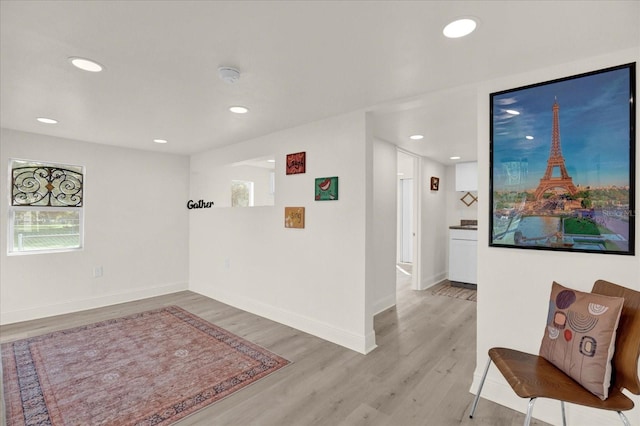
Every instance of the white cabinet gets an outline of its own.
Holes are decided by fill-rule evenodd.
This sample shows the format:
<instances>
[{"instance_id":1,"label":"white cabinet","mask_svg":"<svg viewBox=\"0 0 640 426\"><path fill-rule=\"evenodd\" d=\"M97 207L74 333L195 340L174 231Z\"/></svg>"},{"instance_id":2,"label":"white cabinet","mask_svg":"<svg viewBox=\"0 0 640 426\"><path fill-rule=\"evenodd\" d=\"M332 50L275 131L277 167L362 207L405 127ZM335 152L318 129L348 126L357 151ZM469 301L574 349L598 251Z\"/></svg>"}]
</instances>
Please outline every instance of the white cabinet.
<instances>
[{"instance_id":1,"label":"white cabinet","mask_svg":"<svg viewBox=\"0 0 640 426\"><path fill-rule=\"evenodd\" d=\"M449 254L449 280L454 281L473 284L477 284L477 230L455 229L450 229Z\"/></svg>"},{"instance_id":2,"label":"white cabinet","mask_svg":"<svg viewBox=\"0 0 640 426\"><path fill-rule=\"evenodd\" d=\"M465 192L472 191L477 191L478 187L477 179L478 177L478 173L477 162L467 162L463 163L456 163L456 176L455 185L456 191L461 191Z\"/></svg>"}]
</instances>

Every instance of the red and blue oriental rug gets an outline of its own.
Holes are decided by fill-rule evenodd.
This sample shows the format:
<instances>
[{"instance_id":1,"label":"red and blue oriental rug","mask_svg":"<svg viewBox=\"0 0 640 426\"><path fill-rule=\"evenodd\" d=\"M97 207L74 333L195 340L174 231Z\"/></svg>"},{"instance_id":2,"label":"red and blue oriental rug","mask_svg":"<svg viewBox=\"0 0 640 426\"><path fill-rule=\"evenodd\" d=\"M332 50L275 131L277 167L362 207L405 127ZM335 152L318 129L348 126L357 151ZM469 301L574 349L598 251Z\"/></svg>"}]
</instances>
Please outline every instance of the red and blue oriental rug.
<instances>
[{"instance_id":1,"label":"red and blue oriental rug","mask_svg":"<svg viewBox=\"0 0 640 426\"><path fill-rule=\"evenodd\" d=\"M289 364L287 360L175 306L164 308L3 344L1 348L7 426L28 425L170 425Z\"/></svg>"}]
</instances>

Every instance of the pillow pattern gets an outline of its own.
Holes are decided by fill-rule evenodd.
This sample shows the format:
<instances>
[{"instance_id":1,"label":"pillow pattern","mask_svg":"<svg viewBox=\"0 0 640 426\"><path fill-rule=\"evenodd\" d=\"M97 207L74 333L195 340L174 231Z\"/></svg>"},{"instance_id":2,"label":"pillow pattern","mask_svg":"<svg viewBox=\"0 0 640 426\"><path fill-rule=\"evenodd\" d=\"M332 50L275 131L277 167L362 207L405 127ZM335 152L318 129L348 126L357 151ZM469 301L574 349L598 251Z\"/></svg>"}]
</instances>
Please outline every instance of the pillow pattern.
<instances>
[{"instance_id":1,"label":"pillow pattern","mask_svg":"<svg viewBox=\"0 0 640 426\"><path fill-rule=\"evenodd\" d=\"M613 297L573 290L553 282L549 303L547 325L541 345L539 354L601 399L605 400L608 396L612 372L611 361L614 353L617 328L624 300L620 297Z\"/></svg>"}]
</instances>

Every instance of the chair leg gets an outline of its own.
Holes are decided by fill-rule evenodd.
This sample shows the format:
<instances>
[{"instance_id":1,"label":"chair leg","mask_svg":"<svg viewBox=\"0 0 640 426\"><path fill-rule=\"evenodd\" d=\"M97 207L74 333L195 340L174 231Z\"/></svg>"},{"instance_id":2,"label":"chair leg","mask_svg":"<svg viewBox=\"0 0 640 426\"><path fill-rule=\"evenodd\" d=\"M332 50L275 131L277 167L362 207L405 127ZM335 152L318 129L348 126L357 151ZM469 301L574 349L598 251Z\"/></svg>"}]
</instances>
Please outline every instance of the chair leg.
<instances>
[{"instance_id":1,"label":"chair leg","mask_svg":"<svg viewBox=\"0 0 640 426\"><path fill-rule=\"evenodd\" d=\"M469 417L472 418L475 412L485 380L490 366L492 361L491 362L491 358L490 357L487 363L476 394Z\"/></svg>"},{"instance_id":2,"label":"chair leg","mask_svg":"<svg viewBox=\"0 0 640 426\"><path fill-rule=\"evenodd\" d=\"M564 401L560 401L561 405L562 418L563 426L566 426L565 406Z\"/></svg>"},{"instance_id":3,"label":"chair leg","mask_svg":"<svg viewBox=\"0 0 640 426\"><path fill-rule=\"evenodd\" d=\"M525 419L524 426L529 426L532 416L533 407L536 400L536 398L531 398L528 405L527 413Z\"/></svg>"},{"instance_id":4,"label":"chair leg","mask_svg":"<svg viewBox=\"0 0 640 426\"><path fill-rule=\"evenodd\" d=\"M618 413L622 421L625 426L631 426L631 425L626 416L620 411L618 411Z\"/></svg>"}]
</instances>

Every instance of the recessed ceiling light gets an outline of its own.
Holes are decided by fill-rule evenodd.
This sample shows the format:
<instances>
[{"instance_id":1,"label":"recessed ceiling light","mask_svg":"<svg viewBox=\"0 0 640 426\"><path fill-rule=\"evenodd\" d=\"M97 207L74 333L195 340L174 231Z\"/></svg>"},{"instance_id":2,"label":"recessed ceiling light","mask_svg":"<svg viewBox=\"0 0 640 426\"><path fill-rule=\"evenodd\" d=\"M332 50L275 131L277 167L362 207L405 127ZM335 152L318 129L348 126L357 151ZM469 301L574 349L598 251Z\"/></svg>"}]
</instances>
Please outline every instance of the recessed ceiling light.
<instances>
[{"instance_id":1,"label":"recessed ceiling light","mask_svg":"<svg viewBox=\"0 0 640 426\"><path fill-rule=\"evenodd\" d=\"M409 137L409 138L413 140L420 140L424 138L424 136L420 134L416 134Z\"/></svg>"},{"instance_id":2,"label":"recessed ceiling light","mask_svg":"<svg viewBox=\"0 0 640 426\"><path fill-rule=\"evenodd\" d=\"M57 120L49 118L43 117L38 117L37 120L38 121L42 123L49 124L57 124L58 122Z\"/></svg>"},{"instance_id":3,"label":"recessed ceiling light","mask_svg":"<svg viewBox=\"0 0 640 426\"><path fill-rule=\"evenodd\" d=\"M457 156L453 156L449 158L452 160L458 160L462 157Z\"/></svg>"},{"instance_id":4,"label":"recessed ceiling light","mask_svg":"<svg viewBox=\"0 0 640 426\"><path fill-rule=\"evenodd\" d=\"M535 138L532 136L528 135L524 137L528 140L532 140Z\"/></svg>"},{"instance_id":5,"label":"recessed ceiling light","mask_svg":"<svg viewBox=\"0 0 640 426\"><path fill-rule=\"evenodd\" d=\"M521 113L515 110L509 109L508 109L506 110L505 110L508 114L513 115L518 115Z\"/></svg>"},{"instance_id":6,"label":"recessed ceiling light","mask_svg":"<svg viewBox=\"0 0 640 426\"><path fill-rule=\"evenodd\" d=\"M274 159L270 159L266 161L269 163L275 163L275 160Z\"/></svg>"},{"instance_id":7,"label":"recessed ceiling light","mask_svg":"<svg viewBox=\"0 0 640 426\"><path fill-rule=\"evenodd\" d=\"M238 114L244 114L248 112L249 110L249 109L243 106L232 106L228 109L232 112Z\"/></svg>"},{"instance_id":8,"label":"recessed ceiling light","mask_svg":"<svg viewBox=\"0 0 640 426\"><path fill-rule=\"evenodd\" d=\"M162 139L154 139L153 142L160 144L165 144L169 141Z\"/></svg>"},{"instance_id":9,"label":"recessed ceiling light","mask_svg":"<svg viewBox=\"0 0 640 426\"><path fill-rule=\"evenodd\" d=\"M449 38L458 38L463 37L471 33L476 29L477 25L477 20L470 18L462 18L454 21L445 26L443 30L444 35Z\"/></svg>"},{"instance_id":10,"label":"recessed ceiling light","mask_svg":"<svg viewBox=\"0 0 640 426\"><path fill-rule=\"evenodd\" d=\"M72 65L82 70L90 72L100 72L105 68L101 64L89 59L77 57L68 58Z\"/></svg>"}]
</instances>

